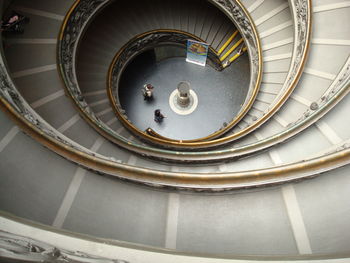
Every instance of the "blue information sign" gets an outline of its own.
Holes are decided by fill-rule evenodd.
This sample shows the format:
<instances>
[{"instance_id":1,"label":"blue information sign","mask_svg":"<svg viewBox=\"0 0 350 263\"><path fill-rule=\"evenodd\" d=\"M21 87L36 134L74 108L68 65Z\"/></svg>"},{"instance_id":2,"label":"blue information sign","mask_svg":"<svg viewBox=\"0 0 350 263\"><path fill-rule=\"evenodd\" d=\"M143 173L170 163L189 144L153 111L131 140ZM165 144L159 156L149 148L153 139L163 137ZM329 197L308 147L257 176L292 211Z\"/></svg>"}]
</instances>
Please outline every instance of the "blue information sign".
<instances>
[{"instance_id":1,"label":"blue information sign","mask_svg":"<svg viewBox=\"0 0 350 263\"><path fill-rule=\"evenodd\" d=\"M199 64L197 65L205 66L208 52L208 49L209 45L205 43L192 40L188 40L187 43L187 54L186 61L192 63Z\"/></svg>"}]
</instances>

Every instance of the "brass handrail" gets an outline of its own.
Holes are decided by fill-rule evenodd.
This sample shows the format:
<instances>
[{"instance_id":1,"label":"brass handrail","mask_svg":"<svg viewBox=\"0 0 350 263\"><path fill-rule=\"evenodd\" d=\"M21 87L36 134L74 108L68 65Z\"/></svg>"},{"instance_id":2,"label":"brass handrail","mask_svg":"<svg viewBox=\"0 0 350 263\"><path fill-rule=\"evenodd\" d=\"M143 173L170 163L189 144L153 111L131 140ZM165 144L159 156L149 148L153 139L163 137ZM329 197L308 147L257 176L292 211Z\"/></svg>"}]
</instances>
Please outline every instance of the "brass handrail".
<instances>
[{"instance_id":1,"label":"brass handrail","mask_svg":"<svg viewBox=\"0 0 350 263\"><path fill-rule=\"evenodd\" d=\"M262 69L262 62L261 47L257 32L251 18L248 13L238 0L236 0L238 5L234 8L239 8L241 13L237 13L238 9L231 12L239 19L243 19L245 23L244 33L251 37L246 41L251 61L251 71L254 70L251 74L251 87L248 93L249 100L247 99L240 111L228 125L223 129L219 130L204 138L200 138L201 142L192 142L165 140L154 138L143 133L138 133L142 136L161 146L173 148L181 148L185 149L213 147L225 143L225 139L219 139L209 140L209 139L218 137L232 128L235 124L239 122L249 110L253 104L256 96L257 96L261 81ZM83 97L79 88L74 72L73 65L71 65L67 68L63 66L62 62L59 62L60 71L66 88L67 94L71 96L78 109L86 120L102 135L114 142L119 143L117 142L123 138L116 134L107 126L103 123L99 121L89 108ZM59 48L58 53L64 53L60 49L64 39L63 33L66 28L69 17L67 15L61 29ZM231 1L227 1L228 7L220 7L225 8L227 14L230 14L230 10L226 9L232 5ZM256 45L256 50L249 48L252 44ZM223 3L216 3L216 0L210 0L219 6ZM68 47L74 50L75 46ZM69 16L73 13L70 9ZM78 4L81 0L77 0ZM69 69L69 73L65 71ZM106 137L106 131L108 131Z\"/></svg>"},{"instance_id":2,"label":"brass handrail","mask_svg":"<svg viewBox=\"0 0 350 263\"><path fill-rule=\"evenodd\" d=\"M140 154L145 155L156 157L163 159L182 161L204 161L212 159L213 160L221 160L229 158L233 158L238 156L245 155L251 153L255 150L261 150L266 148L274 144L282 141L294 135L292 128L285 131L280 134L277 134L260 142L233 149L215 151L207 152L195 152L197 153L175 151L176 152L147 147L130 142L125 143L125 138L121 138L116 140L109 132L101 128L100 131L104 136L121 146ZM301 130L300 126L298 123L294 128L294 130ZM301 56L305 56L306 53L306 46ZM305 128L308 125L303 122L301 126ZM308 38L307 38L305 43L309 43ZM307 30L307 35L311 32ZM327 111L327 107L324 107L325 111ZM96 127L100 124L96 123ZM310 12L307 13L310 15Z\"/></svg>"},{"instance_id":3,"label":"brass handrail","mask_svg":"<svg viewBox=\"0 0 350 263\"><path fill-rule=\"evenodd\" d=\"M76 149L52 138L35 126L28 123L29 122L11 106L4 98L0 97L0 108L11 116L14 121L29 135L55 152L76 163L85 167L120 178L156 186L164 186L184 189L213 191L224 190L239 189L252 187L272 185L284 182L289 182L312 176L346 165L350 163L350 148L346 148L338 152L331 153L327 155L309 160L305 160L290 164L268 168L255 170L237 172L219 173L210 173L204 174L160 171L132 166L115 162L96 156L92 156Z\"/></svg>"},{"instance_id":4,"label":"brass handrail","mask_svg":"<svg viewBox=\"0 0 350 263\"><path fill-rule=\"evenodd\" d=\"M253 131L267 121L273 114L277 112L284 103L289 97L295 88L302 74L303 70L309 50L310 45L311 27L311 0L306 0L307 5L304 6L307 9L302 11L306 14L306 26L303 37L305 37L305 46L301 45L302 41L295 43L294 51L298 51L302 50L300 55L300 59L293 66L294 72L289 74L291 76L288 87L285 92L280 98L262 117L257 120L251 125L233 134L220 138L209 140L204 140L191 142L183 141L181 143L177 141L167 141L156 138L148 138L151 140L160 144L164 146L169 146L182 149L198 149L219 146L233 141L244 136ZM244 114L239 114L240 120L244 117L248 110L246 111L240 112ZM237 122L234 120L228 128L232 128ZM299 11L299 16L303 15L303 13ZM299 45L298 48L300 50L297 50L297 45ZM253 25L253 29L256 30L254 26ZM216 135L212 133L213 137ZM303 6L300 5L301 9ZM249 108L252 106L251 104Z\"/></svg>"},{"instance_id":5,"label":"brass handrail","mask_svg":"<svg viewBox=\"0 0 350 263\"><path fill-rule=\"evenodd\" d=\"M174 143L180 145L183 143L195 143L203 141L207 141L213 138L213 137L217 137L225 133L232 128L232 122L236 122L236 119L244 117L240 115L235 116L233 120L227 125L223 128L211 134L201 138L189 140L178 140L170 138L163 136L153 136L154 132L150 133L139 130L136 126L131 123L121 110L121 108L119 105L118 94L114 90L118 84L113 81L116 76L114 72L116 64L122 56L124 61L123 55L128 46L133 43L137 42L138 44L141 39L146 38L155 34L174 34L183 35L201 42L203 42L203 40L196 36L187 32L176 30L163 29L159 30L149 31L144 33L136 36L130 40L120 49L114 57L109 67L107 81L107 92L109 100L115 113L117 117L130 131L138 136L151 142L165 146L169 143ZM215 57L212 63L217 63L221 64L218 53L211 47L209 47L209 51L210 57L207 59L211 59L212 55L216 56ZM245 99L246 102L242 105L242 108L246 107L246 105L254 101L254 96L253 98ZM120 68L119 71L123 71L123 68ZM127 61L123 63L127 65ZM258 89L258 86L254 87ZM118 76L121 74L119 72Z\"/></svg>"},{"instance_id":6,"label":"brass handrail","mask_svg":"<svg viewBox=\"0 0 350 263\"><path fill-rule=\"evenodd\" d=\"M23 218L4 211L0 211L0 220L1 224L10 228L7 232L21 236L36 239L41 242L57 240L54 245L60 248L60 244L84 244L74 248L84 254L93 255L99 257L108 257L106 251L109 251L108 255L116 255L117 258L124 254L123 259L134 263L133 258L138 257L145 259L144 262L191 262L195 263L202 262L227 262L245 262L250 263L254 262L267 263L278 262L323 263L344 263L346 259L350 258L350 252L340 253L325 253L301 254L297 253L293 255L267 255L217 254L194 252L186 252L159 247L152 246L113 239L108 239L71 231L66 229L54 227ZM98 248L91 252L91 247ZM89 262L94 263L90 259ZM98 260L96 263L102 261Z\"/></svg>"},{"instance_id":7,"label":"brass handrail","mask_svg":"<svg viewBox=\"0 0 350 263\"><path fill-rule=\"evenodd\" d=\"M139 182L161 186L167 186L191 189L222 190L239 188L254 187L257 185L266 185L294 180L310 176L348 164L350 161L350 150L349 148L317 158L309 160L305 160L291 164L257 170L228 173L212 173L204 174L167 172L141 168L115 162L103 156L93 155L75 148L61 140L58 140L44 130L40 129L31 123L18 111L14 105L7 101L5 97L0 97L0 106L4 112L8 113L19 126L35 139L55 152L76 163L89 168L115 176ZM269 141L274 141L284 136L289 136L291 132L297 133L305 128L305 126L321 117L350 91L350 85L348 84L332 95L323 107L315 111L306 119L301 121L293 126L293 128L271 139ZM150 150L146 146L144 149L146 154ZM198 153L187 153L190 155L196 156ZM261 143L267 143L269 140L265 140ZM159 150L163 154L168 152ZM207 153L200 153L201 157ZM20 96L18 93L13 95ZM12 91L16 93L16 89ZM183 155L178 153L179 156Z\"/></svg>"}]
</instances>

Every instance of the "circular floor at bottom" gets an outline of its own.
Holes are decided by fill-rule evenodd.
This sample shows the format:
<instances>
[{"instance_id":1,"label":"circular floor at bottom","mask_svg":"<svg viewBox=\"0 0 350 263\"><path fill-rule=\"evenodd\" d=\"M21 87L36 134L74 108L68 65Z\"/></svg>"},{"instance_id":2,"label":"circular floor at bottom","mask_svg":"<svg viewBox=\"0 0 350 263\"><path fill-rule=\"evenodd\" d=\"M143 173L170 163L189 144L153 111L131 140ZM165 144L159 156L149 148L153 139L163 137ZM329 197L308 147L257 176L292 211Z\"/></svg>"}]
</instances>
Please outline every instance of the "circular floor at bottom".
<instances>
[{"instance_id":1,"label":"circular floor at bottom","mask_svg":"<svg viewBox=\"0 0 350 263\"><path fill-rule=\"evenodd\" d=\"M243 55L233 64L225 70L220 72L207 65L204 67L186 62L185 58L171 58L158 62L146 55L141 55L128 65L126 70L124 71L119 89L119 96L121 104L131 122L141 130L145 130L150 127L161 135L169 138L182 140L195 139L207 136L223 127L224 122L229 123L238 112L246 96L249 83L249 63L247 55ZM176 88L179 81L188 81L198 97L198 105L195 111L188 115L179 115L172 110L169 104L169 97ZM141 90L145 83L151 83L154 87L154 99L151 101L144 101ZM161 109L161 111L166 117L160 125L154 121L154 109Z\"/></svg>"}]
</instances>

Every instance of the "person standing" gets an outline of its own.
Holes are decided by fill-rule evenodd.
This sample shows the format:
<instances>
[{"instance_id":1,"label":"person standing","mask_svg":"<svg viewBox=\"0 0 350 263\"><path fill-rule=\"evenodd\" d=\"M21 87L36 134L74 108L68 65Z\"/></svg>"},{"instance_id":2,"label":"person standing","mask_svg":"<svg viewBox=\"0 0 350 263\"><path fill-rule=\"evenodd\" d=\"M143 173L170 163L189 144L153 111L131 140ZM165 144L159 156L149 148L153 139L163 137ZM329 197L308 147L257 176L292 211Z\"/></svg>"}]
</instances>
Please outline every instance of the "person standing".
<instances>
[{"instance_id":1,"label":"person standing","mask_svg":"<svg viewBox=\"0 0 350 263\"><path fill-rule=\"evenodd\" d=\"M156 109L154 112L154 121L157 123L161 123L166 116L165 116L162 114L160 109Z\"/></svg>"},{"instance_id":2,"label":"person standing","mask_svg":"<svg viewBox=\"0 0 350 263\"><path fill-rule=\"evenodd\" d=\"M143 86L142 93L143 91L144 100L147 100L148 101L153 99L153 91L154 87L150 84L146 84Z\"/></svg>"}]
</instances>

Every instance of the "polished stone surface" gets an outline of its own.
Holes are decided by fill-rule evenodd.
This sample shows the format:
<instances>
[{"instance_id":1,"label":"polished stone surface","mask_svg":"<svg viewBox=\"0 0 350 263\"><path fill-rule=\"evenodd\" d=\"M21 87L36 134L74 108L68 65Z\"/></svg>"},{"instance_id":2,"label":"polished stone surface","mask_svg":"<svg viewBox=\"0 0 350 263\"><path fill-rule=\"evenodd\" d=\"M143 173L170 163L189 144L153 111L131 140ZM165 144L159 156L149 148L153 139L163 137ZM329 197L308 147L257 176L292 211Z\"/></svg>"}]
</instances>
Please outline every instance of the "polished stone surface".
<instances>
[{"instance_id":1,"label":"polished stone surface","mask_svg":"<svg viewBox=\"0 0 350 263\"><path fill-rule=\"evenodd\" d=\"M305 181L294 186L309 239L311 247L313 253L327 254L336 251L339 253L349 253L350 234L349 230L350 224L350 201L348 197L350 189L350 179L349 166L346 166L323 174L323 175L308 181Z\"/></svg>"},{"instance_id":2,"label":"polished stone surface","mask_svg":"<svg viewBox=\"0 0 350 263\"><path fill-rule=\"evenodd\" d=\"M5 150L0 153L0 210L21 217L41 223L51 225L61 204L66 191L72 179L76 166L72 163L68 162L62 158L58 158L56 154L43 147L35 141L21 132L19 132L13 140L7 145Z\"/></svg>"},{"instance_id":3,"label":"polished stone surface","mask_svg":"<svg viewBox=\"0 0 350 263\"><path fill-rule=\"evenodd\" d=\"M74 231L82 232L90 235L156 246L162 247L164 243L165 229L165 221L167 209L168 194L139 186L122 182L105 177L97 176L91 172L87 172L84 178L70 210L64 223L63 228Z\"/></svg>"},{"instance_id":4,"label":"polished stone surface","mask_svg":"<svg viewBox=\"0 0 350 263\"><path fill-rule=\"evenodd\" d=\"M186 62L184 57L169 58L156 63L150 51L141 55L128 65L123 74L119 92L121 105L126 111L127 116L132 122L136 126L141 130L145 130L150 127L163 136L174 139L195 139L204 137L218 130L222 127L224 122L229 123L239 110L245 98L249 84L249 63L248 56L245 54L229 67L221 72L217 71L208 65L204 67ZM180 115L176 113L170 108L169 101L169 97L180 81L189 81L192 90L198 95L198 106L194 112L188 115ZM154 99L151 101L144 101L141 90L145 83L151 83L154 87ZM154 122L153 118L155 109L161 109L161 111L167 118L160 124Z\"/></svg>"},{"instance_id":5,"label":"polished stone surface","mask_svg":"<svg viewBox=\"0 0 350 263\"><path fill-rule=\"evenodd\" d=\"M204 195L198 195L184 194L180 196L178 228L177 237L177 250L204 253L211 251L215 251L220 254L256 254L260 255L265 254L296 254L297 250L282 195L279 189L272 189L268 191L259 191L242 194Z\"/></svg>"}]
</instances>

